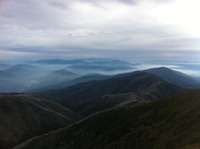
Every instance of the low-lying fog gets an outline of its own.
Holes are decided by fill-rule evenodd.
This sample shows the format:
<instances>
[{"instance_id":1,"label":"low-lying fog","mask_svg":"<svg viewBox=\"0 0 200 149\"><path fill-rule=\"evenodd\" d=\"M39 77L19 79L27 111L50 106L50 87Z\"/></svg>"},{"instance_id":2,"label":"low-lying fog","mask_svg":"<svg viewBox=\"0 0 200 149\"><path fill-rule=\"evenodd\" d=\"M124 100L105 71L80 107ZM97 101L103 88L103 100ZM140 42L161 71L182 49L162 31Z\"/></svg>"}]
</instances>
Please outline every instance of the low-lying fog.
<instances>
[{"instance_id":1,"label":"low-lying fog","mask_svg":"<svg viewBox=\"0 0 200 149\"><path fill-rule=\"evenodd\" d=\"M196 78L200 79L200 72L199 74L200 67L200 63L170 62L152 62L132 63L119 60L107 59L93 59L63 60L54 60L29 61L11 62L0 62L0 92L18 92L35 91L39 91L57 88L61 88L81 82L92 80L99 80L104 79L109 76L117 74L122 73L130 72L138 70L143 70L151 68L162 67L167 67L184 73L192 76Z\"/></svg>"}]
</instances>

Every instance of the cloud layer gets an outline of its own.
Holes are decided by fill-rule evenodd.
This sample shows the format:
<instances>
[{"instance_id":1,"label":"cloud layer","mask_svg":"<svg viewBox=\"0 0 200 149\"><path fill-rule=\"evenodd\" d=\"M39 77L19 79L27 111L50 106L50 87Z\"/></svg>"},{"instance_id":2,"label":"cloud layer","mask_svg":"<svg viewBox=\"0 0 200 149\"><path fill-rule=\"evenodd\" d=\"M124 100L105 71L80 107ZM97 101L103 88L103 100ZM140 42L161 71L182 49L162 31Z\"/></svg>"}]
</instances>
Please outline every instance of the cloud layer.
<instances>
[{"instance_id":1,"label":"cloud layer","mask_svg":"<svg viewBox=\"0 0 200 149\"><path fill-rule=\"evenodd\" d=\"M159 58L173 59L180 56L187 60L189 59L198 60L200 44L200 31L197 29L200 24L197 20L198 8L195 7L198 2L197 0L191 0L189 4L186 0L127 0L103 0L99 1L95 0L19 0L0 0L0 57L9 59L16 58L25 58L60 57L64 58L89 57L110 57L126 59L136 58L141 59L160 59ZM187 58L188 53L194 53ZM195 18L191 20L191 16ZM188 11L184 12L186 8Z\"/></svg>"}]
</instances>

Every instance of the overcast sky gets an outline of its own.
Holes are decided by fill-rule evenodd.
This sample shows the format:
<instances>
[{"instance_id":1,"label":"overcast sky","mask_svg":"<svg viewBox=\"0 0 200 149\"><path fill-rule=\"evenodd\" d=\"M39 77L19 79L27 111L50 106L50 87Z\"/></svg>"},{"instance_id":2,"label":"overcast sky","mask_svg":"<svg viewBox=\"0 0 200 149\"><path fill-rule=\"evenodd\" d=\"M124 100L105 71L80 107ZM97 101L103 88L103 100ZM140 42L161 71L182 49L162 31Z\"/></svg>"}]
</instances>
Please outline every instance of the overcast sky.
<instances>
[{"instance_id":1,"label":"overcast sky","mask_svg":"<svg viewBox=\"0 0 200 149\"><path fill-rule=\"evenodd\" d=\"M0 0L0 59L30 59L53 58L70 58L109 57L117 59L138 60L152 60L156 59L171 60L186 60L200 62L200 21L199 17L200 11L200 0Z\"/></svg>"}]
</instances>

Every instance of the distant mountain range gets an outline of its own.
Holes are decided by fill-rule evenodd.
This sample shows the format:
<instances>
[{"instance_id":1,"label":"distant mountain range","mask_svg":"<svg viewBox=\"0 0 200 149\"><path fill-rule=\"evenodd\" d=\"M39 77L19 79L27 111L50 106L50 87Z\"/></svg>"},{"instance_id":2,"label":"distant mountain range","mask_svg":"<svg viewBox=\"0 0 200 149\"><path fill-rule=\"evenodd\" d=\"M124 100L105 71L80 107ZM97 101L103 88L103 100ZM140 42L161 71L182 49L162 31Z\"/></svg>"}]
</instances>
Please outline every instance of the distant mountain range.
<instances>
[{"instance_id":1,"label":"distant mountain range","mask_svg":"<svg viewBox=\"0 0 200 149\"><path fill-rule=\"evenodd\" d=\"M111 59L107 59L99 58L94 59L90 58L92 59L84 59L66 60L56 59L44 60L36 61L35 63L41 64L52 65L68 65L67 69L78 72L91 71L89 72L106 71L116 71L125 70L129 70L133 69L134 66L139 64L132 64L124 61Z\"/></svg>"},{"instance_id":2,"label":"distant mountain range","mask_svg":"<svg viewBox=\"0 0 200 149\"><path fill-rule=\"evenodd\" d=\"M36 67L32 66L34 65L18 64L20 65L15 65L8 68L4 70L0 70L0 78L8 78L17 77L21 75L26 75L31 72L36 71Z\"/></svg>"},{"instance_id":3,"label":"distant mountain range","mask_svg":"<svg viewBox=\"0 0 200 149\"><path fill-rule=\"evenodd\" d=\"M101 149L173 149L196 149L200 147L200 143L199 139L200 135L199 115L200 111L200 90L194 90L187 90L174 95L158 102L148 103L138 107L124 107L112 109L90 116L83 120L68 127L51 132L38 137L35 137L14 148L15 149L42 149L46 148L51 149Z\"/></svg>"},{"instance_id":4,"label":"distant mountain range","mask_svg":"<svg viewBox=\"0 0 200 149\"><path fill-rule=\"evenodd\" d=\"M33 63L46 64L56 65L59 64L86 64L90 63L97 64L110 64L110 63L118 65L119 64L129 64L130 66L130 63L124 61L112 59L98 58L91 58L87 59L76 59L68 60L56 59L52 59L42 60L36 61Z\"/></svg>"},{"instance_id":5,"label":"distant mountain range","mask_svg":"<svg viewBox=\"0 0 200 149\"><path fill-rule=\"evenodd\" d=\"M23 91L22 87L23 89L23 86L19 84L14 81L10 80L12 81L8 80L0 80L0 93L11 92L22 92Z\"/></svg>"},{"instance_id":6,"label":"distant mountain range","mask_svg":"<svg viewBox=\"0 0 200 149\"><path fill-rule=\"evenodd\" d=\"M6 69L10 67L10 65L2 63L0 63L0 70L2 70Z\"/></svg>"},{"instance_id":7,"label":"distant mountain range","mask_svg":"<svg viewBox=\"0 0 200 149\"><path fill-rule=\"evenodd\" d=\"M72 85L79 80L81 82L85 80L89 80L102 78L97 76L91 75L91 79L89 77L86 79L87 74L94 74L111 75L126 71L131 71L136 64L131 64L124 61L109 59L84 59L70 60L52 59L49 60L43 60L31 62L23 63L15 65L9 65L2 63L0 65L0 78L1 82L5 82L6 85L0 84L0 92L18 92L37 91L41 91L60 88ZM19 83L19 87L15 86Z\"/></svg>"},{"instance_id":8,"label":"distant mountain range","mask_svg":"<svg viewBox=\"0 0 200 149\"><path fill-rule=\"evenodd\" d=\"M105 75L101 74L90 74L90 73L85 75L81 75L71 72L71 76L70 74L50 74L49 76L45 76L45 78L44 80L40 82L40 84L31 90L27 91L30 92L43 92L51 90L60 89L70 86L80 83L88 82L94 80L103 80L110 77L110 76ZM49 82L50 84L46 83ZM58 72L60 72L59 70ZM48 82L47 80L48 78Z\"/></svg>"},{"instance_id":9,"label":"distant mountain range","mask_svg":"<svg viewBox=\"0 0 200 149\"><path fill-rule=\"evenodd\" d=\"M1 70L0 71L0 92L24 92L26 87L27 89L29 85L28 84L33 80L32 78L36 76L36 73L38 73L39 69L36 67L32 65L22 64L17 65L11 66L5 69Z\"/></svg>"},{"instance_id":10,"label":"distant mountain range","mask_svg":"<svg viewBox=\"0 0 200 149\"><path fill-rule=\"evenodd\" d=\"M114 77L117 74L121 74L135 71L138 69L142 69L142 66L138 63L130 63L123 61L119 60L98 58L94 59L80 59L68 60L56 59L42 60L23 63L14 65L3 63L0 64L0 92L38 92L55 89L59 89L81 83L94 80L101 80ZM195 78L173 70L162 67L164 68L150 69L145 71L147 71L175 84L181 86L184 88L200 87L199 79Z\"/></svg>"},{"instance_id":11,"label":"distant mountain range","mask_svg":"<svg viewBox=\"0 0 200 149\"><path fill-rule=\"evenodd\" d=\"M80 83L82 83L94 80L102 80L110 78L116 77L116 75L105 75L97 73L91 73L84 75L80 75L76 73L69 71L65 69L61 69L61 70L56 71L44 77L41 82L42 85L40 85L31 91L45 91L55 89L61 89L65 87L71 86ZM200 87L200 80L194 77L192 77L183 73L164 67L158 67L160 68L155 68L144 70L144 72L148 72L157 76L172 83L180 86L184 88L196 88ZM130 74L132 73L124 73L124 75ZM49 85L46 83L44 82L48 82L50 83ZM49 79L48 81L46 80Z\"/></svg>"}]
</instances>

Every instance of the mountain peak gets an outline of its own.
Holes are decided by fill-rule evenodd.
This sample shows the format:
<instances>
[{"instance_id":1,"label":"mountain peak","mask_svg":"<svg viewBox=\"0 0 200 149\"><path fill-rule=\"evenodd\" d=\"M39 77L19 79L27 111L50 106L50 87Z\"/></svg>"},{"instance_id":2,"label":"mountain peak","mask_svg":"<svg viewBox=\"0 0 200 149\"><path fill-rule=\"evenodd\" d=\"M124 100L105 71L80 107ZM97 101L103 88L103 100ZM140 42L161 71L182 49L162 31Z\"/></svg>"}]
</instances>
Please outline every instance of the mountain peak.
<instances>
[{"instance_id":1,"label":"mountain peak","mask_svg":"<svg viewBox=\"0 0 200 149\"><path fill-rule=\"evenodd\" d=\"M144 71L154 74L166 80L175 84L177 84L185 88L192 87L198 87L198 85L197 80L196 80L192 77L181 72L176 71L165 67L157 67L159 68L155 68L144 70Z\"/></svg>"}]
</instances>

